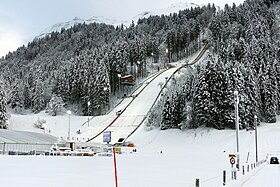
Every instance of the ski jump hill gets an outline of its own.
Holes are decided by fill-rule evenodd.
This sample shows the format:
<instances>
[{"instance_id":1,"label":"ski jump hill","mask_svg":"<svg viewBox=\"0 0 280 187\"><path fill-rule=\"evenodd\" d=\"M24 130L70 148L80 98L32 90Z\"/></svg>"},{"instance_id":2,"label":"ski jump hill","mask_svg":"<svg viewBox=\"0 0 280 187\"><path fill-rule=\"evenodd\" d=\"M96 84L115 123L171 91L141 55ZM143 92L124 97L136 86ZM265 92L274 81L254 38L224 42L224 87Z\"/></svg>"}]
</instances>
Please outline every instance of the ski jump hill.
<instances>
[{"instance_id":1,"label":"ski jump hill","mask_svg":"<svg viewBox=\"0 0 280 187\"><path fill-rule=\"evenodd\" d=\"M141 86L136 90L128 97L123 99L121 103L110 111L108 114L101 116L97 116L91 119L88 125L85 124L81 130L81 134L77 134L76 140L98 143L103 143L103 132L107 131L111 132L111 144L124 142L130 135L136 131L139 126L143 123L150 110L160 95L163 89L173 75L182 68L194 64L200 60L205 53L208 48L209 43L205 43L204 45L194 58L190 62L186 63L180 64L174 67L160 71L148 78L143 82ZM159 85L164 85L163 87ZM118 110L120 112L117 114Z\"/></svg>"}]
</instances>

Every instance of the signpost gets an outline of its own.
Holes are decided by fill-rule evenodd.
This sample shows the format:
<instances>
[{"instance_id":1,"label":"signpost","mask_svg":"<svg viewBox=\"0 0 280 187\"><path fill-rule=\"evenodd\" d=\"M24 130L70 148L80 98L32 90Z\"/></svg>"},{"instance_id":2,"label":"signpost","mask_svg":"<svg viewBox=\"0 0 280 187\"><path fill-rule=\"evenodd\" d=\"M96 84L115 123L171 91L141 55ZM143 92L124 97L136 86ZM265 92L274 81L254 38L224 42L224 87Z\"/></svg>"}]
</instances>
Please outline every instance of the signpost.
<instances>
[{"instance_id":1,"label":"signpost","mask_svg":"<svg viewBox=\"0 0 280 187\"><path fill-rule=\"evenodd\" d=\"M115 182L115 186L118 187L117 172L116 157L116 149L113 145L113 150L114 166ZM103 142L106 142L108 145L111 141L111 131L106 131L104 132L103 133Z\"/></svg>"},{"instance_id":2,"label":"signpost","mask_svg":"<svg viewBox=\"0 0 280 187\"><path fill-rule=\"evenodd\" d=\"M111 141L111 131L107 131L103 132L103 142L110 143Z\"/></svg>"},{"instance_id":3,"label":"signpost","mask_svg":"<svg viewBox=\"0 0 280 187\"><path fill-rule=\"evenodd\" d=\"M117 173L116 159L116 149L117 148L113 147L113 152L114 160L114 164L115 178L115 186L118 187Z\"/></svg>"},{"instance_id":4,"label":"signpost","mask_svg":"<svg viewBox=\"0 0 280 187\"><path fill-rule=\"evenodd\" d=\"M232 179L237 180L236 173L236 167L233 166L236 164L236 158L235 160L236 156L235 154L229 154L231 167L232 169Z\"/></svg>"}]
</instances>

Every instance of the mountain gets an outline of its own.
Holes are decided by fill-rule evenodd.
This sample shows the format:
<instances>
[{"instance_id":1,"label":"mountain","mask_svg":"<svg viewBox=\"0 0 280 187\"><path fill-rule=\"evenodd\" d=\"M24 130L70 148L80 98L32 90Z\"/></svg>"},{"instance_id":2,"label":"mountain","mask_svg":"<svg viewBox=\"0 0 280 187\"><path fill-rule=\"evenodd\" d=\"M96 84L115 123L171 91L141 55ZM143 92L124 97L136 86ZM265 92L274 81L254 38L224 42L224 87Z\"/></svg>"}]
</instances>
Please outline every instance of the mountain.
<instances>
[{"instance_id":1,"label":"mountain","mask_svg":"<svg viewBox=\"0 0 280 187\"><path fill-rule=\"evenodd\" d=\"M163 9L158 9L151 11L145 11L133 17L133 20L136 21L139 19L148 18L149 16L160 15L164 14L165 15L169 15L171 13L179 12L180 10L189 9L192 7L194 8L197 7L202 6L204 5L200 5L193 3L187 3L179 2L181 3L172 4L168 7Z\"/></svg>"},{"instance_id":2,"label":"mountain","mask_svg":"<svg viewBox=\"0 0 280 187\"><path fill-rule=\"evenodd\" d=\"M121 20L110 18L106 18L102 16L94 16L88 19L83 19L76 17L73 20L65 22L58 23L54 25L49 27L44 30L37 36L34 38L41 38L52 32L60 32L62 28L68 29L75 25L85 23L85 24L96 23L105 23L107 24L116 26L121 24L122 23L126 22Z\"/></svg>"},{"instance_id":3,"label":"mountain","mask_svg":"<svg viewBox=\"0 0 280 187\"><path fill-rule=\"evenodd\" d=\"M62 28L68 29L77 24L83 23L87 24L94 23L105 23L111 25L117 26L118 25L123 24L128 27L132 20L136 22L140 19L147 18L150 16L156 15L160 15L165 14L163 15L168 15L171 13L179 12L181 10L187 9L187 8L203 6L204 5L200 5L192 3L185 3L179 2L181 3L171 4L168 8L158 9L150 11L144 11L141 13L131 18L127 18L127 20L123 20L112 18L105 17L101 16L94 16L88 19L83 19L76 17L73 20L65 22L58 23L45 29L37 36L34 38L41 38L52 32L60 32Z\"/></svg>"}]
</instances>

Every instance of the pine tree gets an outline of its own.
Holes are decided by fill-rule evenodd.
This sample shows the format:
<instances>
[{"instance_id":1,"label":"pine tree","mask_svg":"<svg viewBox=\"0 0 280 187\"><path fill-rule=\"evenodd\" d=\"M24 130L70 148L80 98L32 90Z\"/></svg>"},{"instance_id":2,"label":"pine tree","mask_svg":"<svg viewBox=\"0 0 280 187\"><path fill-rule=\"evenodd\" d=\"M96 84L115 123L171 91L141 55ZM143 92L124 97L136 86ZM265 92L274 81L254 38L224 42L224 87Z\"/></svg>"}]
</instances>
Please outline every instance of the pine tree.
<instances>
[{"instance_id":1,"label":"pine tree","mask_svg":"<svg viewBox=\"0 0 280 187\"><path fill-rule=\"evenodd\" d=\"M173 101L173 106L174 106L173 110L171 114L172 128L179 128L179 125L183 122L184 118L183 113L184 115L183 111L185 106L185 96L184 98L183 94L179 94L179 92L177 91Z\"/></svg>"},{"instance_id":2,"label":"pine tree","mask_svg":"<svg viewBox=\"0 0 280 187\"><path fill-rule=\"evenodd\" d=\"M6 129L8 128L7 119L8 119L7 116L7 101L5 95L5 88L4 83L1 79L0 81L0 128Z\"/></svg>"},{"instance_id":3,"label":"pine tree","mask_svg":"<svg viewBox=\"0 0 280 187\"><path fill-rule=\"evenodd\" d=\"M65 104L64 103L61 97L54 94L53 93L52 97L49 102L47 106L46 111L47 112L51 115L54 116L56 116L58 112L61 112Z\"/></svg>"},{"instance_id":4,"label":"pine tree","mask_svg":"<svg viewBox=\"0 0 280 187\"><path fill-rule=\"evenodd\" d=\"M44 93L43 84L40 79L37 79L36 82L36 86L33 93L32 100L32 108L33 112L38 113L44 109L45 108L45 104Z\"/></svg>"},{"instance_id":5,"label":"pine tree","mask_svg":"<svg viewBox=\"0 0 280 187\"><path fill-rule=\"evenodd\" d=\"M13 86L12 88L8 102L10 107L16 111L14 112L21 112L24 108L24 86L21 81L20 83L18 79Z\"/></svg>"},{"instance_id":6,"label":"pine tree","mask_svg":"<svg viewBox=\"0 0 280 187\"><path fill-rule=\"evenodd\" d=\"M264 112L265 118L266 120L264 121L271 123L275 123L276 121L276 114L277 96L277 88L276 77L276 73L275 69L274 64L268 64L266 68L266 74L267 74L265 82L265 90L264 88L265 95Z\"/></svg>"},{"instance_id":7,"label":"pine tree","mask_svg":"<svg viewBox=\"0 0 280 187\"><path fill-rule=\"evenodd\" d=\"M168 97L164 105L164 107L162 112L162 116L161 127L160 126L161 130L163 130L167 129L172 128L172 119L171 115L172 107L170 102L170 98Z\"/></svg>"}]
</instances>

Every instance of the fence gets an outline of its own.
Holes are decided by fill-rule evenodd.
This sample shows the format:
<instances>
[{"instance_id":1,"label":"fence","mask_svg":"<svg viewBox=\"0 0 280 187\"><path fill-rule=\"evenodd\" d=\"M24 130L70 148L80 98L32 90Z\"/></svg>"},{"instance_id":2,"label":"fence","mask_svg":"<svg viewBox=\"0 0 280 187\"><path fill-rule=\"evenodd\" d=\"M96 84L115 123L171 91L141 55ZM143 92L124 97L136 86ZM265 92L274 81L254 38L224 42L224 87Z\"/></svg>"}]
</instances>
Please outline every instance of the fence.
<instances>
[{"instance_id":1,"label":"fence","mask_svg":"<svg viewBox=\"0 0 280 187\"><path fill-rule=\"evenodd\" d=\"M0 142L0 154L5 155L9 154L10 155L31 155L44 153L45 151L50 150L50 149L53 144L34 143L16 143L4 142Z\"/></svg>"}]
</instances>

